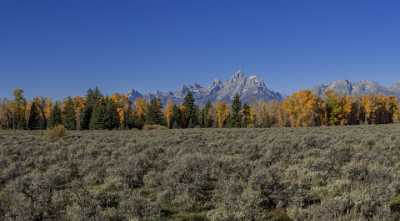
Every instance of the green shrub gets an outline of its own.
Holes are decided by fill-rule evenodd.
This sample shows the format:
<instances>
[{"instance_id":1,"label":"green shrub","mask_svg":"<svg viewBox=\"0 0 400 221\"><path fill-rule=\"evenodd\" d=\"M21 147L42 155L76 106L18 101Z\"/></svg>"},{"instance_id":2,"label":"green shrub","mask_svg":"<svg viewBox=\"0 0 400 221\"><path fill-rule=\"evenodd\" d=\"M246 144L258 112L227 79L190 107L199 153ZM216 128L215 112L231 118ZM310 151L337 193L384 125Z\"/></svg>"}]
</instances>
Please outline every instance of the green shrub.
<instances>
[{"instance_id":1,"label":"green shrub","mask_svg":"<svg viewBox=\"0 0 400 221\"><path fill-rule=\"evenodd\" d=\"M208 218L202 213L181 213L177 215L174 218L175 221L208 221Z\"/></svg>"},{"instance_id":2,"label":"green shrub","mask_svg":"<svg viewBox=\"0 0 400 221\"><path fill-rule=\"evenodd\" d=\"M390 206L391 212L396 213L400 213L400 195L396 195L398 196L394 197L390 203Z\"/></svg>"}]
</instances>

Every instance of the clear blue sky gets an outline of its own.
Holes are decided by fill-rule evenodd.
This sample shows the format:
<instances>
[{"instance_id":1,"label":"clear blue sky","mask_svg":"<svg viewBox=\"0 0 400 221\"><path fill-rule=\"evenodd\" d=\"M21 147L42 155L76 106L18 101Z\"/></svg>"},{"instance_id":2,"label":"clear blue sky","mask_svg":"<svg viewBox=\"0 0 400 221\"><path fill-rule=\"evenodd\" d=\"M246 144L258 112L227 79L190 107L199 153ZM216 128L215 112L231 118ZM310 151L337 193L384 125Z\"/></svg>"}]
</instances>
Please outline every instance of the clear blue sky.
<instances>
[{"instance_id":1,"label":"clear blue sky","mask_svg":"<svg viewBox=\"0 0 400 221\"><path fill-rule=\"evenodd\" d=\"M185 83L209 84L214 78L227 79L239 66L246 72L258 74L273 89L287 94L296 90L332 80L341 79L360 80L364 79L373 80L388 85L400 79L400 4L395 1L360 0L327 1L317 0L276 0L258 1L224 0L158 0L125 0L0 0L0 97L9 96L14 87L24 88L27 96L42 95L60 98L69 95L84 94L87 88L98 85L105 93L125 92L132 87L144 92L175 89Z\"/></svg>"}]
</instances>

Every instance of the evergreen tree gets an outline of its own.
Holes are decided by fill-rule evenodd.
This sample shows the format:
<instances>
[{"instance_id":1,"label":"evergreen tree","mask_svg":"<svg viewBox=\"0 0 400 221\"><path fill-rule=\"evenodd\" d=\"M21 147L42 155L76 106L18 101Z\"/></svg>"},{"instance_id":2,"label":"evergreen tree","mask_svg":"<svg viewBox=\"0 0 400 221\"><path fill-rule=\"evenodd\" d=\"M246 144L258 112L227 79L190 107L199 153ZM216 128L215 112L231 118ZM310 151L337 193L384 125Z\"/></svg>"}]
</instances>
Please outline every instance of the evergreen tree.
<instances>
[{"instance_id":1,"label":"evergreen tree","mask_svg":"<svg viewBox=\"0 0 400 221\"><path fill-rule=\"evenodd\" d=\"M65 102L64 104L63 117L63 123L66 129L71 130L75 130L76 128L76 117L75 104L72 98L70 97L68 97Z\"/></svg>"},{"instance_id":2,"label":"evergreen tree","mask_svg":"<svg viewBox=\"0 0 400 221\"><path fill-rule=\"evenodd\" d=\"M113 99L106 98L105 101L105 107L104 124L104 128L110 130L119 128L120 124L117 108L116 104L111 100Z\"/></svg>"},{"instance_id":3,"label":"evergreen tree","mask_svg":"<svg viewBox=\"0 0 400 221\"><path fill-rule=\"evenodd\" d=\"M28 129L33 130L41 129L41 120L40 111L36 102L32 102L31 109L30 107L30 112L28 122Z\"/></svg>"},{"instance_id":4,"label":"evergreen tree","mask_svg":"<svg viewBox=\"0 0 400 221\"><path fill-rule=\"evenodd\" d=\"M238 94L237 93L234 97L231 109L232 109L232 112L230 116L230 126L232 127L239 128L241 127L242 119L242 115L241 111L242 107L240 99L240 95Z\"/></svg>"},{"instance_id":5,"label":"evergreen tree","mask_svg":"<svg viewBox=\"0 0 400 221\"><path fill-rule=\"evenodd\" d=\"M177 105L174 105L173 108L173 115L172 124L172 128L175 128L176 129L181 127L181 118L182 118L180 109L179 108Z\"/></svg>"},{"instance_id":6,"label":"evergreen tree","mask_svg":"<svg viewBox=\"0 0 400 221\"><path fill-rule=\"evenodd\" d=\"M101 100L97 102L97 103L94 107L91 116L89 127L92 130L101 130L105 129L106 108L106 105L104 100Z\"/></svg>"},{"instance_id":7,"label":"evergreen tree","mask_svg":"<svg viewBox=\"0 0 400 221\"><path fill-rule=\"evenodd\" d=\"M212 105L211 101L208 101L204 108L201 110L200 117L200 126L203 128L208 128L212 127L213 123L212 115L211 113Z\"/></svg>"},{"instance_id":8,"label":"evergreen tree","mask_svg":"<svg viewBox=\"0 0 400 221\"><path fill-rule=\"evenodd\" d=\"M15 89L13 95L14 95L14 99L12 111L12 119L13 129L25 129L27 125L26 120L25 114L27 102L23 94L24 94L24 91L21 89Z\"/></svg>"},{"instance_id":9,"label":"evergreen tree","mask_svg":"<svg viewBox=\"0 0 400 221\"><path fill-rule=\"evenodd\" d=\"M98 87L94 88L96 89L90 89L87 91L86 100L86 104L83 110L81 118L81 123L80 125L81 129L85 130L90 128L90 126L93 110L94 112L94 108L99 101L99 100L103 98L103 96Z\"/></svg>"},{"instance_id":10,"label":"evergreen tree","mask_svg":"<svg viewBox=\"0 0 400 221\"><path fill-rule=\"evenodd\" d=\"M57 101L53 107L49 120L49 127L52 128L58 125L62 124L62 113L60 105L59 101L58 103Z\"/></svg>"},{"instance_id":11,"label":"evergreen tree","mask_svg":"<svg viewBox=\"0 0 400 221\"><path fill-rule=\"evenodd\" d=\"M38 97L40 98L35 98L34 103L35 101L39 110L40 116L40 129L44 130L45 129L47 128L48 120L46 115L47 107L47 106L49 99L47 99L43 97Z\"/></svg>"},{"instance_id":12,"label":"evergreen tree","mask_svg":"<svg viewBox=\"0 0 400 221\"><path fill-rule=\"evenodd\" d=\"M136 122L136 118L134 112L132 108L132 105L129 105L129 106L125 113L125 124L126 122L125 128L129 129L136 128L140 129L144 126L139 127L138 123Z\"/></svg>"},{"instance_id":13,"label":"evergreen tree","mask_svg":"<svg viewBox=\"0 0 400 221\"><path fill-rule=\"evenodd\" d=\"M161 125L163 122L163 114L161 110L162 108L160 100L156 98L153 98L148 105L146 113L146 124L157 124Z\"/></svg>"},{"instance_id":14,"label":"evergreen tree","mask_svg":"<svg viewBox=\"0 0 400 221\"><path fill-rule=\"evenodd\" d=\"M186 96L185 95L183 106L186 113L184 113L184 122L181 122L184 124L182 124L184 128L191 127L189 128L195 127L198 123L197 111L197 107L195 105L195 100L191 91L190 90Z\"/></svg>"}]
</instances>

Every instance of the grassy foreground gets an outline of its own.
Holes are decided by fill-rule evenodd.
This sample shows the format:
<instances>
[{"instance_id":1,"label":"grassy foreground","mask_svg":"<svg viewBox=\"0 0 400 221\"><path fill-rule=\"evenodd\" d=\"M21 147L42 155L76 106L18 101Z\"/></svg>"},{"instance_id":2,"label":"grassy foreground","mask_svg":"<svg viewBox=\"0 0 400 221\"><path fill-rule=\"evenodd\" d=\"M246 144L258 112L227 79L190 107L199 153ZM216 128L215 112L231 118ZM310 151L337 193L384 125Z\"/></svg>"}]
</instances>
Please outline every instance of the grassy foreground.
<instances>
[{"instance_id":1,"label":"grassy foreground","mask_svg":"<svg viewBox=\"0 0 400 221\"><path fill-rule=\"evenodd\" d=\"M46 132L0 131L0 220L59 220L114 220L138 221L159 220L218 221L305 220L399 220L400 204L400 125L284 129L199 129L181 130L68 132L66 136L56 140L48 139Z\"/></svg>"}]
</instances>

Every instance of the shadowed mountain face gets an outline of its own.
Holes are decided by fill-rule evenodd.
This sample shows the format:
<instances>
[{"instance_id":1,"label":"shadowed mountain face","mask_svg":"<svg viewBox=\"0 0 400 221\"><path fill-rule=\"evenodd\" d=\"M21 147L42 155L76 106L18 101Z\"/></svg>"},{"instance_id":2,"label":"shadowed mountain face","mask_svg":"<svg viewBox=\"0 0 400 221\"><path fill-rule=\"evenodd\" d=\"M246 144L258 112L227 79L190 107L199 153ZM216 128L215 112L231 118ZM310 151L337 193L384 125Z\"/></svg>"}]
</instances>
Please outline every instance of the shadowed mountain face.
<instances>
[{"instance_id":1,"label":"shadowed mountain face","mask_svg":"<svg viewBox=\"0 0 400 221\"><path fill-rule=\"evenodd\" d=\"M337 80L339 81L334 81L328 84L324 84L317 86L313 88L314 93L319 96L323 96L327 90L331 90L335 92L340 95L349 95L358 96L374 94L380 94L390 96L395 96L400 97L400 82L398 82L394 85L390 87L386 87L375 82L371 81L366 81L352 82L345 80Z\"/></svg>"},{"instance_id":2,"label":"shadowed mountain face","mask_svg":"<svg viewBox=\"0 0 400 221\"><path fill-rule=\"evenodd\" d=\"M182 103L185 97L190 90L193 93L196 103L201 106L206 104L208 100L212 102L220 101L231 102L235 94L239 94L243 103L254 103L258 101L282 100L282 95L269 89L263 81L254 76L246 76L242 71L238 71L227 81L223 82L219 80L214 80L210 86L205 87L198 84L186 85L174 92L162 92L158 91L154 93L145 94L143 95L133 89L129 94L130 99L133 100L137 99L138 97L142 97L146 99L150 99L155 97L160 99L164 105L169 99L171 99L176 103Z\"/></svg>"}]
</instances>

